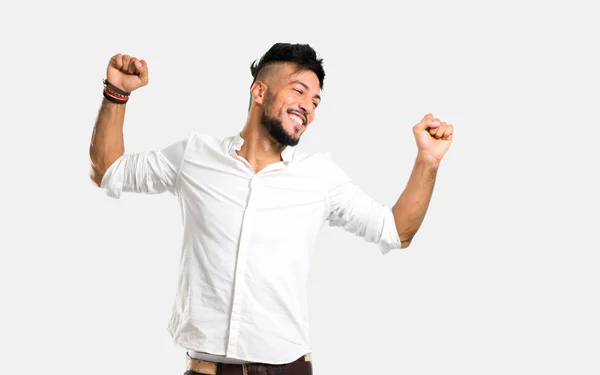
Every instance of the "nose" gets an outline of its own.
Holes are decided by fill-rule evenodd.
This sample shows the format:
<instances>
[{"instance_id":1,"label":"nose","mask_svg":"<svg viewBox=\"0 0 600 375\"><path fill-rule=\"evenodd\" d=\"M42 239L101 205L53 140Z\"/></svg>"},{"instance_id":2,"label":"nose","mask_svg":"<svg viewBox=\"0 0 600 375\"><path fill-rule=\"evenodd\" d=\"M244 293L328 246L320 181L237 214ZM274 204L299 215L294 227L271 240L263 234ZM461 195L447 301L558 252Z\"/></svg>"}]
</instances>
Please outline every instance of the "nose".
<instances>
[{"instance_id":1,"label":"nose","mask_svg":"<svg viewBox=\"0 0 600 375\"><path fill-rule=\"evenodd\" d=\"M314 111L314 106L312 102L312 100L303 100L300 104L299 106L302 111L308 116L310 116Z\"/></svg>"}]
</instances>

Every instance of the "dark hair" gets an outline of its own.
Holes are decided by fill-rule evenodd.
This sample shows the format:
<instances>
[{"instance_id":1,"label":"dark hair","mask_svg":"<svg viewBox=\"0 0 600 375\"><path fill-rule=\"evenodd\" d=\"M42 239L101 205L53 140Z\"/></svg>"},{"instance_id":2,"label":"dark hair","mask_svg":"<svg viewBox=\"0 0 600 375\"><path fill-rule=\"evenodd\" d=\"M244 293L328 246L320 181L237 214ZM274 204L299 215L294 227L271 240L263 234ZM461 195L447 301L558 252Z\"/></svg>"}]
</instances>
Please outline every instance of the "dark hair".
<instances>
[{"instance_id":1,"label":"dark hair","mask_svg":"<svg viewBox=\"0 0 600 375\"><path fill-rule=\"evenodd\" d=\"M262 56L258 62L254 61L251 65L250 68L254 83L259 73L264 66L270 63L277 62L290 62L296 64L300 70L309 70L315 73L318 77L321 89L323 89L325 74L323 67L323 59L317 57L315 50L307 44L276 43Z\"/></svg>"}]
</instances>

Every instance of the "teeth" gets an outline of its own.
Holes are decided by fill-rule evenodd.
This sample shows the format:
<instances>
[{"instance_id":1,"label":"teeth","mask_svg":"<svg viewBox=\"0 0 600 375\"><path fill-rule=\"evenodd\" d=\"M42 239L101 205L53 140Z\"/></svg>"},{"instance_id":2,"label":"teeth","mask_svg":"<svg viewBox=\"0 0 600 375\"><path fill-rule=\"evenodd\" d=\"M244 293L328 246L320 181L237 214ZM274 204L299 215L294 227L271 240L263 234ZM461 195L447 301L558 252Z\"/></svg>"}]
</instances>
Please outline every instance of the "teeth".
<instances>
[{"instance_id":1,"label":"teeth","mask_svg":"<svg viewBox=\"0 0 600 375\"><path fill-rule=\"evenodd\" d=\"M297 115L292 115L294 114L290 115L290 118L297 123L301 125L303 124L302 118L301 120Z\"/></svg>"}]
</instances>

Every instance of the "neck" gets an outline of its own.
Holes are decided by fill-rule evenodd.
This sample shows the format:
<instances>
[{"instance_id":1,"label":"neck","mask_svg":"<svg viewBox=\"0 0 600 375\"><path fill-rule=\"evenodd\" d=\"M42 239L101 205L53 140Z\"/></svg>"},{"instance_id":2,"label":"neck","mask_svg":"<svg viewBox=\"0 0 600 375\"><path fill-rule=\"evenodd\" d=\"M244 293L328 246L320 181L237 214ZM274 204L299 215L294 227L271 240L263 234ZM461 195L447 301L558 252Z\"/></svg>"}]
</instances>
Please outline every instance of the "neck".
<instances>
[{"instance_id":1,"label":"neck","mask_svg":"<svg viewBox=\"0 0 600 375\"><path fill-rule=\"evenodd\" d=\"M237 154L247 160L256 172L271 164L282 161L281 154L285 147L274 140L262 125L257 121L249 118L241 132L241 136L244 140L242 147Z\"/></svg>"}]
</instances>

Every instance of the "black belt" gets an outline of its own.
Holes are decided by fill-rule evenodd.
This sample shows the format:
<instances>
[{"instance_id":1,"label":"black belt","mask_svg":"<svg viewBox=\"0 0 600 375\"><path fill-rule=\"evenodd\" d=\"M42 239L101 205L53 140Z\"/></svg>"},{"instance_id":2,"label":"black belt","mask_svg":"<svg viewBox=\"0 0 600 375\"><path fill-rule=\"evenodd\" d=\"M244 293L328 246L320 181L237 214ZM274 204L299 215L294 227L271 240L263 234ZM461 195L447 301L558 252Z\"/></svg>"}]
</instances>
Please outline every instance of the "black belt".
<instances>
[{"instance_id":1,"label":"black belt","mask_svg":"<svg viewBox=\"0 0 600 375\"><path fill-rule=\"evenodd\" d=\"M312 375L312 363L308 355L302 356L293 362L285 364L274 364L252 363L238 364L222 363L196 359L187 355L187 371L184 375L193 375L197 374L210 375Z\"/></svg>"}]
</instances>

